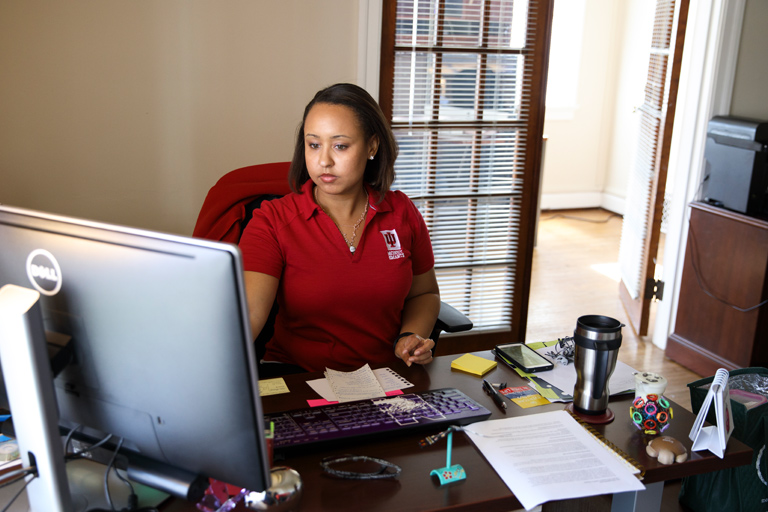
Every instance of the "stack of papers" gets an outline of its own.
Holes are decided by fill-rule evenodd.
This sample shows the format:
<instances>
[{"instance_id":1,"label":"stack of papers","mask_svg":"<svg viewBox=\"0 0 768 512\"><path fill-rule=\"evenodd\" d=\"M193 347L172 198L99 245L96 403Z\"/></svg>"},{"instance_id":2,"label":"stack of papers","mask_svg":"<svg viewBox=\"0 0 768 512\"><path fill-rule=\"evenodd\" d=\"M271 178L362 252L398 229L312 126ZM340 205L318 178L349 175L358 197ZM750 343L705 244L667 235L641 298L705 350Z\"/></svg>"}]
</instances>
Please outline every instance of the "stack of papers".
<instances>
[{"instance_id":1,"label":"stack of papers","mask_svg":"<svg viewBox=\"0 0 768 512\"><path fill-rule=\"evenodd\" d=\"M330 386L339 402L346 402L365 399L382 397L386 396L385 391L368 364L367 364L357 370L350 372L342 372L326 368L325 374Z\"/></svg>"},{"instance_id":2,"label":"stack of papers","mask_svg":"<svg viewBox=\"0 0 768 512\"><path fill-rule=\"evenodd\" d=\"M634 470L615 452L600 442L583 428L565 411L550 412L475 423L462 428L525 508L529 510L547 501L644 490L644 486L634 474Z\"/></svg>"},{"instance_id":3,"label":"stack of papers","mask_svg":"<svg viewBox=\"0 0 768 512\"><path fill-rule=\"evenodd\" d=\"M370 376L367 375L370 370L369 364L353 372L336 372L333 377L307 381L308 385L321 396L323 400L309 400L311 406L322 405L341 401L335 392L330 380L341 378L341 387L348 378L353 384L361 380L370 383ZM414 385L390 368L386 367L373 370L374 377L387 396L402 394L402 389L411 387ZM354 395L353 399L373 398L375 396L365 396L364 390L353 389ZM347 393L349 386L342 390L342 398L346 401L350 398ZM372 385L373 393L378 393L376 386ZM339 382L335 382L336 388L340 386Z\"/></svg>"},{"instance_id":4,"label":"stack of papers","mask_svg":"<svg viewBox=\"0 0 768 512\"><path fill-rule=\"evenodd\" d=\"M451 362L451 368L478 376L482 376L496 367L498 362L470 354L464 354L464 355L456 359Z\"/></svg>"}]
</instances>

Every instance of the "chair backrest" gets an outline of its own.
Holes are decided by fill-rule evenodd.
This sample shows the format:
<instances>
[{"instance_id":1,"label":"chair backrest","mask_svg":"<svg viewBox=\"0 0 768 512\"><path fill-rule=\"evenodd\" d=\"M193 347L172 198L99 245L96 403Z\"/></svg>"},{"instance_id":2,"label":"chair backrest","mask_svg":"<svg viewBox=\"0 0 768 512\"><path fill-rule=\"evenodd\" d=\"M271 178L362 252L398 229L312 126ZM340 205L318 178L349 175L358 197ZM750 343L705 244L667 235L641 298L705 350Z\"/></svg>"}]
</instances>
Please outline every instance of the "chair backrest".
<instances>
[{"instance_id":1,"label":"chair backrest","mask_svg":"<svg viewBox=\"0 0 768 512\"><path fill-rule=\"evenodd\" d=\"M248 206L262 196L269 195L281 196L288 194L290 190L287 177L291 162L279 162L244 167L228 172L210 189L202 206L192 236L203 238L234 243L238 242L244 226L250 219L254 207Z\"/></svg>"}]
</instances>

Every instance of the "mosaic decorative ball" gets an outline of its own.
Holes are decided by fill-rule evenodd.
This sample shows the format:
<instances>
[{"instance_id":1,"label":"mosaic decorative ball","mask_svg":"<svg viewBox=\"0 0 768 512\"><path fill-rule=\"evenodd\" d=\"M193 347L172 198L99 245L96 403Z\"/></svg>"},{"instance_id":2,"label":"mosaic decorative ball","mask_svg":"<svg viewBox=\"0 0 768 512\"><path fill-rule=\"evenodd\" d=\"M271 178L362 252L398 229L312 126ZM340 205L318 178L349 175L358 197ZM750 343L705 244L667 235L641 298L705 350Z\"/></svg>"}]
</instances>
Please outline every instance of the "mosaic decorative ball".
<instances>
[{"instance_id":1,"label":"mosaic decorative ball","mask_svg":"<svg viewBox=\"0 0 768 512\"><path fill-rule=\"evenodd\" d=\"M661 395L649 394L648 395L635 398L630 409L630 416L633 422L638 429L643 430L645 434L652 435L658 434L663 432L669 427L669 423L673 416L673 412L669 401Z\"/></svg>"}]
</instances>

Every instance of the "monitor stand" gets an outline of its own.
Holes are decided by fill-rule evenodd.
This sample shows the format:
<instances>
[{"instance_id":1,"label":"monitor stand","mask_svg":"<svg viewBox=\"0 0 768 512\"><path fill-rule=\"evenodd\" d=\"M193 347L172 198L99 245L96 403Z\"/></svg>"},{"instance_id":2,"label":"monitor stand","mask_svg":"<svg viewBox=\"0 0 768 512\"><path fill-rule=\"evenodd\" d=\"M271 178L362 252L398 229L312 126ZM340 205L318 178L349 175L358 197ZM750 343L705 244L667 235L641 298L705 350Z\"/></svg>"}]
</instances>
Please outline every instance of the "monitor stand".
<instances>
[{"instance_id":1,"label":"monitor stand","mask_svg":"<svg viewBox=\"0 0 768 512\"><path fill-rule=\"evenodd\" d=\"M293 510L297 506L302 494L303 486L299 473L290 467L278 466L271 469L271 485L265 492L250 492L244 496L244 503L247 510L278 512Z\"/></svg>"},{"instance_id":2,"label":"monitor stand","mask_svg":"<svg viewBox=\"0 0 768 512\"><path fill-rule=\"evenodd\" d=\"M14 285L5 285L0 290L0 360L9 403L12 413L23 468L35 468L36 478L26 477L30 509L34 512L74 512L78 510L72 500L65 469L64 452L58 428L58 411L39 298L40 294L36 291Z\"/></svg>"}]
</instances>

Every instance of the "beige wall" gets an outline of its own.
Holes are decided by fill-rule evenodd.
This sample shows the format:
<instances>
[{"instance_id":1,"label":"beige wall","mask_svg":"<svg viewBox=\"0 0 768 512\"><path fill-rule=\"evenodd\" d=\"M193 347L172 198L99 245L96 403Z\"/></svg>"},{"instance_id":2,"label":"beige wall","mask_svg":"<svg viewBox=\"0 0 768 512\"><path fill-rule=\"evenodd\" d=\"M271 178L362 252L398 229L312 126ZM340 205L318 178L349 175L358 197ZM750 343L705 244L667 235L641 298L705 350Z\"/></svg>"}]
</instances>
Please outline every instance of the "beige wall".
<instances>
[{"instance_id":1,"label":"beige wall","mask_svg":"<svg viewBox=\"0 0 768 512\"><path fill-rule=\"evenodd\" d=\"M734 83L730 114L733 116L750 118L762 121L768 121L768 31L765 26L768 19L768 3L764 0L746 0L739 54Z\"/></svg>"},{"instance_id":2,"label":"beige wall","mask_svg":"<svg viewBox=\"0 0 768 512\"><path fill-rule=\"evenodd\" d=\"M577 101L571 118L549 115L545 123L545 133L548 137L542 185L542 206L546 209L602 206L622 213L632 158L631 144L639 121L632 110L641 104L647 65L654 10L654 4L645 0L586 0L581 60L579 73Z\"/></svg>"},{"instance_id":3,"label":"beige wall","mask_svg":"<svg viewBox=\"0 0 768 512\"><path fill-rule=\"evenodd\" d=\"M616 22L616 4L608 0L586 0L581 58L578 74L576 103L569 115L559 116L547 115L544 131L547 137L546 156L543 172L542 193L562 199L562 194L569 194L573 197L602 191L605 168L605 124L610 118L606 109L608 105L605 99L613 95L614 80L611 75L617 56L613 42ZM553 204L547 204L548 197L542 197L545 208L558 207L557 198Z\"/></svg>"},{"instance_id":4,"label":"beige wall","mask_svg":"<svg viewBox=\"0 0 768 512\"><path fill-rule=\"evenodd\" d=\"M0 4L0 197L2 203L163 231L190 234L207 189L226 171L256 163L290 160L296 127L306 104L317 89L338 81L355 81L357 73L358 0L323 0L322 4L300 0L229 0L225 3L202 0L158 0L138 2L2 0Z\"/></svg>"},{"instance_id":5,"label":"beige wall","mask_svg":"<svg viewBox=\"0 0 768 512\"><path fill-rule=\"evenodd\" d=\"M654 3L646 0L631 0L621 2L624 7L620 12L619 27L619 35L616 39L619 56L616 69L616 84L611 111L612 119L611 129L606 133L608 158L603 189L604 194L622 199L626 198L630 174L635 163L635 148L640 119L640 114L634 110L641 106L644 100L644 92L648 69L649 53L651 42L655 9Z\"/></svg>"}]
</instances>

